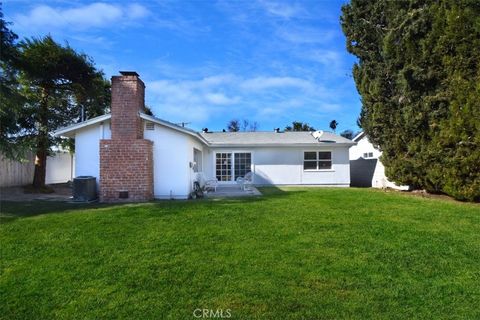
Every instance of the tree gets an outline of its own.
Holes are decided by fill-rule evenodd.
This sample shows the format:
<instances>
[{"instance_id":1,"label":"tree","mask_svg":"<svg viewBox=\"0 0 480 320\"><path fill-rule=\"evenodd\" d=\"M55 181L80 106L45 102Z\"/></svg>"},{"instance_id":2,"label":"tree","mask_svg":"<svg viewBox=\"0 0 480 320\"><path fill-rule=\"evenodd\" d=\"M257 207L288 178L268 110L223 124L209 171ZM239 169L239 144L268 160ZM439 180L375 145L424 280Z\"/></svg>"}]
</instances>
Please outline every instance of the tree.
<instances>
[{"instance_id":1,"label":"tree","mask_svg":"<svg viewBox=\"0 0 480 320\"><path fill-rule=\"evenodd\" d=\"M315 131L315 128L310 126L308 123L305 123L297 121L293 121L291 126L287 126L285 127L285 131Z\"/></svg>"},{"instance_id":2,"label":"tree","mask_svg":"<svg viewBox=\"0 0 480 320\"><path fill-rule=\"evenodd\" d=\"M329 125L330 128L335 132L336 129L338 125L338 122L336 120L332 120Z\"/></svg>"},{"instance_id":3,"label":"tree","mask_svg":"<svg viewBox=\"0 0 480 320\"><path fill-rule=\"evenodd\" d=\"M245 119L241 121L237 119L231 119L227 124L227 129L229 132L233 132L244 131L244 132L248 131L252 132L257 131L259 126L257 122L256 121L250 122L249 120Z\"/></svg>"},{"instance_id":4,"label":"tree","mask_svg":"<svg viewBox=\"0 0 480 320\"><path fill-rule=\"evenodd\" d=\"M227 130L230 132L236 132L240 131L240 124L239 120L235 119L231 119L227 124Z\"/></svg>"},{"instance_id":5,"label":"tree","mask_svg":"<svg viewBox=\"0 0 480 320\"><path fill-rule=\"evenodd\" d=\"M19 52L17 42L18 36L8 28L9 23L5 21L0 6L0 70L1 68L0 77L0 152L9 158L18 159L22 158L26 150L25 146L17 141L15 134L22 129L19 126L20 111L25 100L19 89L18 76L18 71Z\"/></svg>"},{"instance_id":6,"label":"tree","mask_svg":"<svg viewBox=\"0 0 480 320\"><path fill-rule=\"evenodd\" d=\"M255 132L259 129L259 125L257 121L255 121L249 124L249 126L248 131L253 132Z\"/></svg>"},{"instance_id":7,"label":"tree","mask_svg":"<svg viewBox=\"0 0 480 320\"><path fill-rule=\"evenodd\" d=\"M38 39L26 39L20 43L20 79L27 102L22 108L22 118L21 129L18 133L19 139L30 142L36 153L36 159L33 183L33 187L40 188L45 185L46 161L51 146L59 142L59 138L53 137L50 132L60 127L79 121L82 107L88 116L95 116L104 112L110 101L109 86L102 73L96 70L90 58L86 55L77 53L68 45L64 47L56 43L51 36Z\"/></svg>"},{"instance_id":8,"label":"tree","mask_svg":"<svg viewBox=\"0 0 480 320\"><path fill-rule=\"evenodd\" d=\"M354 132L352 130L348 129L343 131L340 134L340 136L344 137L348 139L352 140L354 136Z\"/></svg>"},{"instance_id":9,"label":"tree","mask_svg":"<svg viewBox=\"0 0 480 320\"><path fill-rule=\"evenodd\" d=\"M480 201L480 129L478 117L480 110L480 31L478 25L480 6L473 1L464 0L439 2L414 0L393 2L385 0L372 2L353 0L342 8L342 27L347 39L347 50L358 57L358 61L353 68L353 75L362 100L360 124L372 142L383 151L382 160L386 168L386 174L393 181L434 192L446 193L458 199Z\"/></svg>"}]
</instances>

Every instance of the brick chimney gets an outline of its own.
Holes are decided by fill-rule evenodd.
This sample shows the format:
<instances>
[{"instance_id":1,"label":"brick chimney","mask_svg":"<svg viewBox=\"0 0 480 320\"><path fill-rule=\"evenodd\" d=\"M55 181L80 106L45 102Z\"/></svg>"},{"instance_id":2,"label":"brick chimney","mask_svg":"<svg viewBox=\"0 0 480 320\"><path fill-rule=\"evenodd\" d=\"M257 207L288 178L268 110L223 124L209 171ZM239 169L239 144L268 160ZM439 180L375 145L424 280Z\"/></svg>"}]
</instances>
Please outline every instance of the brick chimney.
<instances>
[{"instance_id":1,"label":"brick chimney","mask_svg":"<svg viewBox=\"0 0 480 320\"><path fill-rule=\"evenodd\" d=\"M144 110L144 99L145 85L136 72L121 71L121 76L113 76L111 80L112 86L111 110L112 116L112 139L143 139L143 123L138 114L139 112Z\"/></svg>"},{"instance_id":2,"label":"brick chimney","mask_svg":"<svg viewBox=\"0 0 480 320\"><path fill-rule=\"evenodd\" d=\"M120 76L113 76L111 80L112 84L111 119L111 139L100 140L100 202L145 201L153 198L153 142L143 138L144 124L138 113L144 110L144 97L145 85L136 72L122 71Z\"/></svg>"}]
</instances>

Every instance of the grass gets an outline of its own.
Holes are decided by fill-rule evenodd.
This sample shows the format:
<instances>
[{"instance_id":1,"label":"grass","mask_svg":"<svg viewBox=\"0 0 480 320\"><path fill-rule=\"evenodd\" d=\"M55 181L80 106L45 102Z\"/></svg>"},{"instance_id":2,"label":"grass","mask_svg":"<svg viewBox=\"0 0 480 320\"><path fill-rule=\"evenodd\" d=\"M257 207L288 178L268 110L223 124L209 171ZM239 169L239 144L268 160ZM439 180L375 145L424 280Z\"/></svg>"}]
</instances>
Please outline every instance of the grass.
<instances>
[{"instance_id":1,"label":"grass","mask_svg":"<svg viewBox=\"0 0 480 320\"><path fill-rule=\"evenodd\" d=\"M422 198L367 189L265 188L261 198L211 201L169 201L121 205L79 205L48 202L18 203L2 202L1 212L3 216L0 228L0 319L101 319L114 318L137 319L195 319L193 312L196 308L228 311L234 319L480 319L480 205Z\"/></svg>"}]
</instances>

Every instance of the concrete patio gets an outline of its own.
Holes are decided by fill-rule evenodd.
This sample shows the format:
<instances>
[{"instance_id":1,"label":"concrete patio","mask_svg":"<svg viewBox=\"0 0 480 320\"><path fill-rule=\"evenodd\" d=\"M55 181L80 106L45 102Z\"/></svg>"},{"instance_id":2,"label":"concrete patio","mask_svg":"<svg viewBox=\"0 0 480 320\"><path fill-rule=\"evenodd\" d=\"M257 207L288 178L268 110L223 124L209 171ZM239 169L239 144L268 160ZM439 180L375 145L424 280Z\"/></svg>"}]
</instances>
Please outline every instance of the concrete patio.
<instances>
[{"instance_id":1,"label":"concrete patio","mask_svg":"<svg viewBox=\"0 0 480 320\"><path fill-rule=\"evenodd\" d=\"M253 186L249 186L244 190L241 186L234 184L236 185L221 185L217 186L216 191L208 191L203 195L207 198L217 198L238 197L259 196L263 195L258 191L258 189Z\"/></svg>"}]
</instances>

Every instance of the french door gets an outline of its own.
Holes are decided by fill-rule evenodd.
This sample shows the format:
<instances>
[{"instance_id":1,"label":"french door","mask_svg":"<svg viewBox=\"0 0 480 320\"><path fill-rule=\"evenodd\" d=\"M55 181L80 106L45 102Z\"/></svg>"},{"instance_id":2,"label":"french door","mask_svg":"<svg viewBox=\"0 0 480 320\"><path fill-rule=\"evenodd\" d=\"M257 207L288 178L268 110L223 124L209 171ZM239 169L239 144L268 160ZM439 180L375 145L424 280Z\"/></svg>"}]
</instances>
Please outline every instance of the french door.
<instances>
[{"instance_id":1,"label":"french door","mask_svg":"<svg viewBox=\"0 0 480 320\"><path fill-rule=\"evenodd\" d=\"M216 160L215 164L216 174L218 181L223 182L230 182L234 181L239 177L244 177L246 173L251 172L251 153L245 152L220 152L216 154Z\"/></svg>"}]
</instances>

